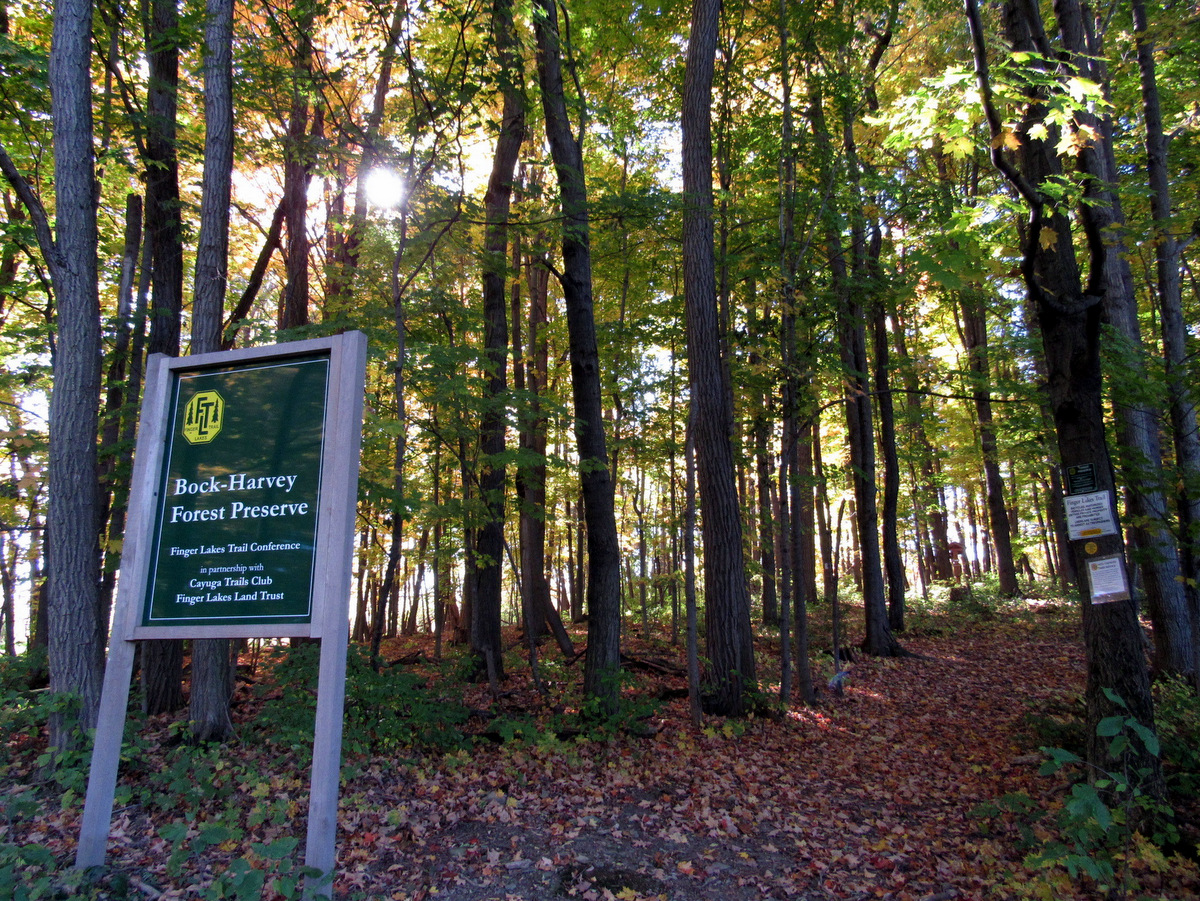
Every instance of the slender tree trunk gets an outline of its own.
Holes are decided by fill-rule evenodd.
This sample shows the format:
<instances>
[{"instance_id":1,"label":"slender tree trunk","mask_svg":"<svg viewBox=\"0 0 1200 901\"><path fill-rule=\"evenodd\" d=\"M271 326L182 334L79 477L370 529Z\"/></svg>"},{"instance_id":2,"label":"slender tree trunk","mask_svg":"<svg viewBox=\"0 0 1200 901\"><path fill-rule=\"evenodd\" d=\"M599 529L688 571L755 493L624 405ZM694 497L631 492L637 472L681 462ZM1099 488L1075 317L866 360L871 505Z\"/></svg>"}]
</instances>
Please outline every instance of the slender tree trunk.
<instances>
[{"instance_id":1,"label":"slender tree trunk","mask_svg":"<svg viewBox=\"0 0 1200 901\"><path fill-rule=\"evenodd\" d=\"M508 334L507 325L508 245L510 205L517 159L525 134L525 101L521 90L524 81L523 66L518 50L510 0L495 0L492 21L504 104L490 177L484 200L486 218L483 269L484 342L487 362L486 401L480 431L480 493L487 516L477 534L476 602L472 619L471 646L493 681L503 677L501 626L501 601L503 565L506 468L502 461L505 450Z\"/></svg>"},{"instance_id":2,"label":"slender tree trunk","mask_svg":"<svg viewBox=\"0 0 1200 901\"><path fill-rule=\"evenodd\" d=\"M615 711L619 700L617 676L620 668L620 552L615 519L615 498L604 434L599 359L593 309L589 215L580 140L572 133L564 93L557 11L555 0L535 0L534 18L538 49L538 69L547 134L558 180L564 226L562 243L564 271L561 280L566 307L581 489L587 529L588 572L587 576L588 644L585 665L585 692L609 711Z\"/></svg>"},{"instance_id":3,"label":"slender tree trunk","mask_svg":"<svg viewBox=\"0 0 1200 901\"><path fill-rule=\"evenodd\" d=\"M686 621L687 664L689 708L692 724L698 728L703 718L699 656L698 619L695 568L696 492L696 476L693 417L689 411L685 443L685 503L683 537Z\"/></svg>"},{"instance_id":4,"label":"slender tree trunk","mask_svg":"<svg viewBox=\"0 0 1200 901\"><path fill-rule=\"evenodd\" d=\"M365 188L365 181L379 160L379 132L385 111L385 104L391 84L397 53L402 43L409 5L407 0L396 0L388 27L387 44L380 50L379 71L372 96L372 106L366 118L365 136L355 177L356 185L354 210L344 231L333 235L326 291L327 314L342 315L340 307L350 303L366 225L368 205L368 193ZM327 309L332 303L337 309Z\"/></svg>"},{"instance_id":5,"label":"slender tree trunk","mask_svg":"<svg viewBox=\"0 0 1200 901\"><path fill-rule=\"evenodd\" d=\"M1151 194L1158 293L1175 454L1181 476L1177 495L1181 532L1180 553L1184 590L1187 600L1190 637L1182 643L1191 648L1190 658L1184 662L1200 692L1200 587L1196 584L1200 571L1200 438L1187 347L1187 333L1182 312L1182 291L1180 271L1180 248L1170 224L1173 214L1169 183L1168 148L1158 95L1154 44L1149 32L1144 0L1132 0L1145 123L1146 167ZM1169 647L1158 648L1157 664L1168 667L1177 662L1171 656L1181 643L1172 636ZM1156 647L1159 640L1159 623L1155 625Z\"/></svg>"},{"instance_id":6,"label":"slender tree trunk","mask_svg":"<svg viewBox=\"0 0 1200 901\"><path fill-rule=\"evenodd\" d=\"M100 470L102 489L102 507L101 522L107 523L100 595L101 621L108 621L117 580L126 519L133 443L131 439L136 427L136 411L140 394L140 365L134 367L132 359L135 330L140 330L140 323L135 315L134 291L139 250L142 244L142 197L131 193L126 199L124 244L118 293L117 333L106 378L106 396L101 438ZM136 351L140 357L142 345L139 341Z\"/></svg>"},{"instance_id":7,"label":"slender tree trunk","mask_svg":"<svg viewBox=\"0 0 1200 901\"><path fill-rule=\"evenodd\" d=\"M752 429L754 443L757 479L756 484L758 507L758 540L759 562L762 572L762 584L761 599L763 625L778 626L779 616L778 599L776 583L776 560L774 550L774 533L775 525L771 510L772 456L768 449L769 427L769 411L764 397L763 407L758 410Z\"/></svg>"},{"instance_id":8,"label":"slender tree trunk","mask_svg":"<svg viewBox=\"0 0 1200 901\"><path fill-rule=\"evenodd\" d=\"M992 541L996 551L996 569L1001 594L1008 597L1016 596L1019 592L1007 513L991 403L991 376L988 356L986 314L982 294L965 290L960 297L964 344L968 359L968 368L972 376L971 392L976 411L983 462L988 513Z\"/></svg>"},{"instance_id":9,"label":"slender tree trunk","mask_svg":"<svg viewBox=\"0 0 1200 901\"><path fill-rule=\"evenodd\" d=\"M549 626L563 654L573 656L574 646L552 601L546 571L546 478L547 470L546 459L548 422L541 397L547 386L549 359L548 326L548 269L530 255L526 268L529 301L527 359L525 370L525 389L530 399L530 408L520 422L519 445L534 461L519 468L517 477L521 488L521 505L520 517L522 593L530 606L534 619Z\"/></svg>"},{"instance_id":10,"label":"slender tree trunk","mask_svg":"<svg viewBox=\"0 0 1200 901\"><path fill-rule=\"evenodd\" d=\"M883 299L877 293L871 304L874 356L875 387L877 392L880 424L879 444L884 460L883 537L884 568L887 584L887 606L889 627L896 633L905 629L906 578L899 538L899 513L900 467L896 441L894 403L892 392L889 357L890 345ZM878 226L874 224L871 257L873 267L878 268L880 235Z\"/></svg>"},{"instance_id":11,"label":"slender tree trunk","mask_svg":"<svg viewBox=\"0 0 1200 901\"><path fill-rule=\"evenodd\" d=\"M830 505L827 479L821 450L819 420L814 425L812 440L812 451L816 481L817 497L816 507L818 540L822 565L822 596L825 606L831 605L836 597L838 578L838 561L834 546L834 533L830 520Z\"/></svg>"}]
</instances>

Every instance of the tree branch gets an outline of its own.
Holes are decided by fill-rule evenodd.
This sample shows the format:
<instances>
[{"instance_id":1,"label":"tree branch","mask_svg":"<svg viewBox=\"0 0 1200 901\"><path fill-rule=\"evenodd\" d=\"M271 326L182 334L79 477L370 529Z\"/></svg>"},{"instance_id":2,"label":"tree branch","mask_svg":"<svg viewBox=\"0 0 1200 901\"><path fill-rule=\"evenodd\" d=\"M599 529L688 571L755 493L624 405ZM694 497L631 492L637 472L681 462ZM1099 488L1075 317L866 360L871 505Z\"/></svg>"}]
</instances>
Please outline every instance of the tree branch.
<instances>
[{"instance_id":1,"label":"tree branch","mask_svg":"<svg viewBox=\"0 0 1200 901\"><path fill-rule=\"evenodd\" d=\"M51 227L44 207L28 182L18 169L4 147L0 144L0 170L30 215L41 252L51 270L52 280L61 264Z\"/></svg>"}]
</instances>

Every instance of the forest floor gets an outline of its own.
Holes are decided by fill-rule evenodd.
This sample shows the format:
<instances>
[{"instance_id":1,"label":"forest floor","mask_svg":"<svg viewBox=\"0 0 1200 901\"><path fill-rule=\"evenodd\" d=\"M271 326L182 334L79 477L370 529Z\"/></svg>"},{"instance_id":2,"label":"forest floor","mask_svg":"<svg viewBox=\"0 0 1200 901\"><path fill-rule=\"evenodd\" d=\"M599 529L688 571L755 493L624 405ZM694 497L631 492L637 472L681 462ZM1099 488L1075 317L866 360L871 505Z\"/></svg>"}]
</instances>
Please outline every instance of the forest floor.
<instances>
[{"instance_id":1,"label":"forest floor","mask_svg":"<svg viewBox=\"0 0 1200 901\"><path fill-rule=\"evenodd\" d=\"M986 621L923 617L902 639L915 658L853 661L841 698L825 691L818 706L740 721L710 718L697 730L689 720L686 698L652 703L635 728L575 735L551 725L574 720L524 716L540 702L514 652L500 699L472 685L458 730L480 734L468 751L362 753L355 750L380 737L377 726L349 714L339 830L338 898L473 901L584 899L734 901L766 898L825 899L1156 898L1200 898L1195 807L1179 812L1183 848L1194 858L1167 857L1139 837L1091 855L1115 865L1116 880L1094 879L1059 865L1028 867L1025 857L1059 837L1052 824L1070 789L1064 775L1040 776L1041 746L1069 734L1084 676L1079 627L1064 608L1024 606ZM7 846L15 879L58 873L60 897L168 899L244 897L282 898L295 896L284 859L303 830L308 775L290 749L258 740L241 724L240 741L220 751L194 751L171 740L178 730L165 719L144 721L113 824L109 867L96 883L62 882L77 836L82 790L40 782L31 763L40 738L11 736L0 766L0 846ZM666 643L645 644L630 634L625 651L640 665L627 688L628 704L685 685L671 670L682 665L682 652ZM438 679L428 639L404 639L385 645L385 658L427 680ZM238 717L247 725L280 690L260 671L258 701L243 690ZM577 677L581 664L552 663L552 646L544 646L546 679ZM1017 795L1023 800L1006 813L994 802ZM828 653L817 673L823 686L832 671ZM43 862L13 849L47 848ZM776 659L764 643L760 659Z\"/></svg>"}]
</instances>

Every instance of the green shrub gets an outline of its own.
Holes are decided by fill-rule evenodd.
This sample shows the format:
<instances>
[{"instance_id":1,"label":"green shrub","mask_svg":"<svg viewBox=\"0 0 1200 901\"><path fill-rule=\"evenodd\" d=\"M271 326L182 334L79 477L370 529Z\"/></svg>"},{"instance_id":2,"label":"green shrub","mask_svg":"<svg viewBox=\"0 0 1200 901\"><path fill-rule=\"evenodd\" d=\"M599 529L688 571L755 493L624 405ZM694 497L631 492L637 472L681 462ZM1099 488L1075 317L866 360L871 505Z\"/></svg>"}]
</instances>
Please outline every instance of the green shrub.
<instances>
[{"instance_id":1,"label":"green shrub","mask_svg":"<svg viewBox=\"0 0 1200 901\"><path fill-rule=\"evenodd\" d=\"M450 751L468 744L462 728L470 713L459 700L429 688L416 675L389 668L376 673L370 664L369 651L353 644L348 655L343 746L347 755L376 755L404 749ZM274 668L273 686L282 691L282 697L267 702L258 721L263 739L292 750L303 760L310 760L315 715L319 657L319 646L304 646L290 649Z\"/></svg>"},{"instance_id":2,"label":"green shrub","mask_svg":"<svg viewBox=\"0 0 1200 901\"><path fill-rule=\"evenodd\" d=\"M1155 687L1156 701L1156 726L1162 746L1163 766L1172 792L1184 797L1200 794L1200 699L1187 681L1178 677L1160 679Z\"/></svg>"}]
</instances>

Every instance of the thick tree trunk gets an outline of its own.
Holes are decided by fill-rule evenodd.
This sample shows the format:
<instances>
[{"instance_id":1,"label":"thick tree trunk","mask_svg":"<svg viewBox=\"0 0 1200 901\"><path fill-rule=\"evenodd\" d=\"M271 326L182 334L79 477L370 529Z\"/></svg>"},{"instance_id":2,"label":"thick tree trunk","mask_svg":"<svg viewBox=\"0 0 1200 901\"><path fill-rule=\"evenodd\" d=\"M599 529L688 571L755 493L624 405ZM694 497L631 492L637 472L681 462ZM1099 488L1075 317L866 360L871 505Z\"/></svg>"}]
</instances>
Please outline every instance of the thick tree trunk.
<instances>
[{"instance_id":1,"label":"thick tree trunk","mask_svg":"<svg viewBox=\"0 0 1200 901\"><path fill-rule=\"evenodd\" d=\"M682 115L682 148L684 192L683 249L689 376L700 495L705 568L706 638L710 665L707 703L713 713L741 716L746 710L746 693L756 685L749 598L744 565L741 516L734 474L732 439L733 418L728 381L721 357L722 340L717 308L713 236L712 145L710 120L711 94L719 14L719 0L694 0L687 56Z\"/></svg>"},{"instance_id":2,"label":"thick tree trunk","mask_svg":"<svg viewBox=\"0 0 1200 901\"><path fill-rule=\"evenodd\" d=\"M1100 330L1106 275L1104 243L1097 234L1088 234L1091 282L1085 289L1075 255L1071 225L1061 208L1048 206L1039 186L1062 173L1052 128L1045 137L1031 135L1032 127L1045 125L1042 98L1031 91L1023 120L1017 128L1019 170L1003 155L1000 120L993 106L982 22L975 0L966 0L978 80L993 139L993 161L1030 207L1030 220L1024 234L1023 276L1035 308L1047 366L1048 390L1063 467L1091 466L1097 490L1104 493L1113 523L1117 523L1113 474L1104 428L1100 350ZM1137 741L1115 760L1108 755L1109 741L1095 733L1103 717L1133 715L1147 728L1153 728L1153 704L1134 599L1095 603L1088 574L1090 564L1104 561L1121 572L1125 567L1119 524L1114 533L1071 540L1071 551L1080 576L1079 593L1082 606L1087 669L1087 759L1096 772L1113 769L1148 773L1142 789L1157 797L1164 792L1159 758ZM1006 36L1014 52L1039 51L1033 36L1045 34L1037 8L1007 1L1002 11Z\"/></svg>"},{"instance_id":3,"label":"thick tree trunk","mask_svg":"<svg viewBox=\"0 0 1200 901\"><path fill-rule=\"evenodd\" d=\"M232 85L232 41L234 0L208 0L206 14L204 115L205 131L204 178L196 256L192 335L192 353L220 350L228 275L229 217L234 148Z\"/></svg>"},{"instance_id":4,"label":"thick tree trunk","mask_svg":"<svg viewBox=\"0 0 1200 901\"><path fill-rule=\"evenodd\" d=\"M534 15L538 49L538 71L548 138L558 180L563 219L563 272L561 280L566 307L580 477L587 531L588 574L587 579L588 643L585 665L585 692L612 712L619 701L617 677L620 666L620 551L615 520L615 501L604 432L599 362L593 308L589 217L581 147L571 130L563 84L557 13L555 0L536 0Z\"/></svg>"},{"instance_id":5,"label":"thick tree trunk","mask_svg":"<svg viewBox=\"0 0 1200 901\"><path fill-rule=\"evenodd\" d=\"M205 162L201 204L201 220L194 288L191 352L195 354L220 351L228 273L229 204L233 162L232 45L233 0L208 0L205 45ZM223 741L234 734L229 706L235 686L236 660L229 639L205 639L192 642L192 671L189 716L196 741Z\"/></svg>"},{"instance_id":6,"label":"thick tree trunk","mask_svg":"<svg viewBox=\"0 0 1200 901\"><path fill-rule=\"evenodd\" d=\"M51 742L61 748L73 741L73 725L94 726L100 698L104 623L99 620L99 491L96 448L100 366L100 331L97 271L96 183L94 166L90 66L92 4L78 0L60 0L55 5L50 65L57 205L57 240L49 260L57 301L57 350L53 359L54 390L50 401L49 504L47 548L50 690L80 696L79 720L56 715L51 722Z\"/></svg>"},{"instance_id":7,"label":"thick tree trunk","mask_svg":"<svg viewBox=\"0 0 1200 901\"><path fill-rule=\"evenodd\" d=\"M1167 672L1185 673L1192 668L1191 626L1176 544L1167 527L1167 503L1158 475L1162 470L1162 455L1156 414L1142 402L1115 403L1116 442L1119 462L1128 491L1129 530L1141 570L1147 608L1154 628L1156 666ZM1103 259L1105 270L1104 315L1119 337L1135 352L1125 355L1134 368L1129 374L1134 381L1145 382L1145 367L1139 354L1142 344L1133 276L1124 240L1125 220L1117 188L1119 178L1112 142L1113 122L1082 111L1079 119L1093 128L1099 139L1085 142L1076 158L1078 169L1086 176L1084 198L1078 213L1086 231L1106 243ZM1100 85L1107 86L1108 76L1102 62L1103 48L1084 8L1075 0L1058 0L1055 5L1060 34L1075 68ZM1190 424L1193 448L1200 449L1194 418Z\"/></svg>"},{"instance_id":8,"label":"thick tree trunk","mask_svg":"<svg viewBox=\"0 0 1200 901\"><path fill-rule=\"evenodd\" d=\"M147 95L146 164L146 235L151 251L151 275L152 295L148 352L175 356L179 355L183 283L182 211L180 202L176 143L179 40L177 0L155 0L147 10L148 17L144 24L150 75ZM184 701L182 687L183 645L181 640L143 642L140 647L144 710L154 715L180 709Z\"/></svg>"},{"instance_id":9,"label":"thick tree trunk","mask_svg":"<svg viewBox=\"0 0 1200 901\"><path fill-rule=\"evenodd\" d=\"M153 0L145 26L149 76L147 96L146 162L146 233L152 247L152 299L149 353L179 354L183 283L182 210L180 203L176 144L179 40L177 0Z\"/></svg>"}]
</instances>

